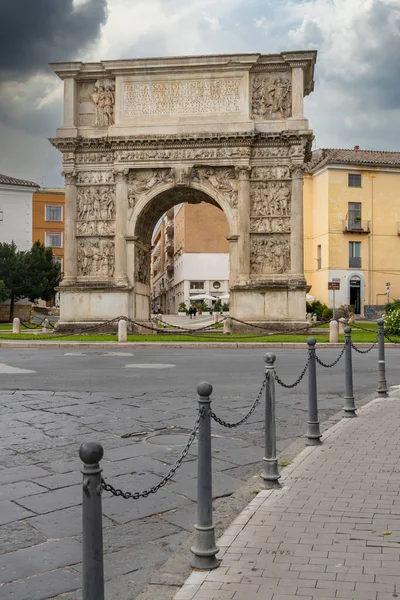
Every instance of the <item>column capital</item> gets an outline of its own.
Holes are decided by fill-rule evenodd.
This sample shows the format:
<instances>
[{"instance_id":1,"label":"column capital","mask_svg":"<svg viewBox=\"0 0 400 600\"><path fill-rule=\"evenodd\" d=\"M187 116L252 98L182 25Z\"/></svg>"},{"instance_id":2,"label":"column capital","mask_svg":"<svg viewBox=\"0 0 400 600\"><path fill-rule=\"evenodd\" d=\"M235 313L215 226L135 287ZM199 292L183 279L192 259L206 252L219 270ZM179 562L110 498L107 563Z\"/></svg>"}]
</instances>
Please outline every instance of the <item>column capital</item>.
<instances>
[{"instance_id":1,"label":"column capital","mask_svg":"<svg viewBox=\"0 0 400 600\"><path fill-rule=\"evenodd\" d=\"M77 175L76 171L62 171L62 175L65 179L65 184L68 185L76 185Z\"/></svg>"},{"instance_id":2,"label":"column capital","mask_svg":"<svg viewBox=\"0 0 400 600\"><path fill-rule=\"evenodd\" d=\"M249 180L251 168L249 165L240 165L235 167L235 172L239 179L240 180L245 180L245 181Z\"/></svg>"},{"instance_id":3,"label":"column capital","mask_svg":"<svg viewBox=\"0 0 400 600\"><path fill-rule=\"evenodd\" d=\"M114 178L116 183L126 183L129 171L130 170L126 168L124 169L114 169L113 174L114 174Z\"/></svg>"},{"instance_id":4,"label":"column capital","mask_svg":"<svg viewBox=\"0 0 400 600\"><path fill-rule=\"evenodd\" d=\"M296 165L296 164L292 166L291 174L292 172L292 179L302 179L304 176L304 166Z\"/></svg>"}]
</instances>

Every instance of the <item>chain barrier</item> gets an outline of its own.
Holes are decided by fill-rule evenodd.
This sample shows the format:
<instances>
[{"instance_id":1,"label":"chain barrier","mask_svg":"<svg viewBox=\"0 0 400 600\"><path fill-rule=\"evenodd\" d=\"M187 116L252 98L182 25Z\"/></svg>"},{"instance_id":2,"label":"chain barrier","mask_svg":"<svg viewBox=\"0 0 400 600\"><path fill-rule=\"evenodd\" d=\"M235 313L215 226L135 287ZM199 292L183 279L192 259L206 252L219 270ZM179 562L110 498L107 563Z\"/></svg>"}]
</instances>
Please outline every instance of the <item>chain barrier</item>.
<instances>
[{"instance_id":1,"label":"chain barrier","mask_svg":"<svg viewBox=\"0 0 400 600\"><path fill-rule=\"evenodd\" d=\"M292 389L294 388L300 383L304 376L307 371L311 358L311 356L309 352L309 356L305 366L303 370L297 380L292 384L285 384L279 377L275 371L275 379L278 384L287 389Z\"/></svg>"},{"instance_id":2,"label":"chain barrier","mask_svg":"<svg viewBox=\"0 0 400 600\"><path fill-rule=\"evenodd\" d=\"M366 354L370 352L376 345L378 342L378 335L375 340L370 347L369 346L366 350L362 350L358 348L352 343L351 345L352 347L357 353L362 354Z\"/></svg>"},{"instance_id":3,"label":"chain barrier","mask_svg":"<svg viewBox=\"0 0 400 600\"><path fill-rule=\"evenodd\" d=\"M235 428L241 425L249 419L249 418L254 412L261 400L263 391L266 385L266 377L263 382L259 392L254 402L249 411L242 419L238 421L233 423L225 421L219 417L213 412L211 412L211 418L222 426L228 428Z\"/></svg>"},{"instance_id":4,"label":"chain barrier","mask_svg":"<svg viewBox=\"0 0 400 600\"><path fill-rule=\"evenodd\" d=\"M316 360L317 363L326 368L331 368L335 366L339 362L342 357L344 353L346 348L346 344L345 343L341 351L336 360L329 364L325 363L319 358L317 354L315 354Z\"/></svg>"},{"instance_id":5,"label":"chain barrier","mask_svg":"<svg viewBox=\"0 0 400 600\"><path fill-rule=\"evenodd\" d=\"M205 414L205 407L199 410L199 416L196 421L190 434L186 445L179 457L170 470L159 483L155 485L148 490L145 490L141 492L125 492L115 487L108 483L102 478L101 483L103 489L110 492L114 496L120 496L126 499L131 499L136 500L140 498L146 498L151 494L158 492L167 482L171 480L174 475L181 465L196 437L199 426L200 420Z\"/></svg>"},{"instance_id":6,"label":"chain barrier","mask_svg":"<svg viewBox=\"0 0 400 600\"><path fill-rule=\"evenodd\" d=\"M384 333L385 338L391 343L396 344L400 344L400 341L394 341L394 340L390 338L388 334Z\"/></svg>"},{"instance_id":7,"label":"chain barrier","mask_svg":"<svg viewBox=\"0 0 400 600\"><path fill-rule=\"evenodd\" d=\"M179 332L183 332L193 334L197 334L198 332L205 331L210 333L216 331L214 330L219 328L213 327L214 323L202 327L196 328L187 328L164 321L155 317L151 319L154 323L160 324L164 324L171 328L175 330L179 330ZM161 327L162 334L169 333L173 333ZM218 323L222 323L227 317L224 315Z\"/></svg>"}]
</instances>

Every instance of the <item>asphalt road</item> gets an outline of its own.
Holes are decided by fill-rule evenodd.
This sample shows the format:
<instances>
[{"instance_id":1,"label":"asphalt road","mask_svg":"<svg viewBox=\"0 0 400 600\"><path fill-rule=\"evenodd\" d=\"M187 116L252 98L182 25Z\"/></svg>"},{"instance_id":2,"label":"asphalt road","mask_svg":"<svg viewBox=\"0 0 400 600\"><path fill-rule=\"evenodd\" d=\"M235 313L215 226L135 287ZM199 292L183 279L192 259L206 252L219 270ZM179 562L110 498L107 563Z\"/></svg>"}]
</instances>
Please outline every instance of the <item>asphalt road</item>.
<instances>
[{"instance_id":1,"label":"asphalt road","mask_svg":"<svg viewBox=\"0 0 400 600\"><path fill-rule=\"evenodd\" d=\"M157 483L169 469L181 452L196 418L196 385L206 379L214 386L212 409L223 419L236 422L245 415L259 391L263 380L265 349L144 349L125 351L61 349L0 349L0 597L4 600L44 600L62 597L67 600L78 600L81 575L81 476L77 452L81 442L90 439L101 441L106 451L102 463L106 479L121 489L142 490ZM192 531L195 518L197 447L194 442L187 458L172 480L158 493L138 501L129 501L103 494L106 584L106 597L130 600L136 597ZM263 411L260 405L246 424L234 431L213 423L214 501L223 503L255 473L259 473L263 450ZM292 391L277 386L277 427L278 451L305 433L307 417L307 377ZM322 421L337 412L343 404L344 364L343 359L332 369L318 368L319 414ZM375 349L366 355L353 354L355 402L375 392L377 376L377 353ZM287 383L294 381L303 369L307 356L306 351L277 349L277 373ZM387 350L387 376L389 384L398 384L399 349ZM326 362L334 361L340 350L321 349L319 356Z\"/></svg>"}]
</instances>

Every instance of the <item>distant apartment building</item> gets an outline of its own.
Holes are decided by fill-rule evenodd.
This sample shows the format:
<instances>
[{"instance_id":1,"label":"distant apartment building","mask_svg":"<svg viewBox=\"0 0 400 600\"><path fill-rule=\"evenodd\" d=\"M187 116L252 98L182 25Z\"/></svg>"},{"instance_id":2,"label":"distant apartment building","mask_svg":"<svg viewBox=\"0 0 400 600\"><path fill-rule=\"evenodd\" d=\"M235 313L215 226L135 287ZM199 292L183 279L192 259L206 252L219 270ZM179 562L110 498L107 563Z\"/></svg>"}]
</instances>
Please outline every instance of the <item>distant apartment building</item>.
<instances>
[{"instance_id":1,"label":"distant apartment building","mask_svg":"<svg viewBox=\"0 0 400 600\"><path fill-rule=\"evenodd\" d=\"M398 259L400 252L400 152L391 152L362 150L357 146L353 149L322 149L314 152L312 162L308 165L304 180L304 219L305 277L311 288L310 294L329 306L345 304L354 306L356 314L373 316L389 299L400 298L400 270Z\"/></svg>"},{"instance_id":2,"label":"distant apartment building","mask_svg":"<svg viewBox=\"0 0 400 600\"><path fill-rule=\"evenodd\" d=\"M177 313L179 304L183 302L189 307L193 296L204 295L219 298L229 293L229 266L228 225L223 211L212 205L205 203L199 204L181 204L168 211L159 225L153 237L152 264L152 311L160 310L165 314ZM205 303L210 306L213 301L206 298Z\"/></svg>"},{"instance_id":3,"label":"distant apartment building","mask_svg":"<svg viewBox=\"0 0 400 600\"><path fill-rule=\"evenodd\" d=\"M61 273L63 270L64 246L64 216L65 190L56 188L44 188L38 190L33 194L32 213L32 235L33 241L39 241L47 247L51 247L54 255L54 259L60 263Z\"/></svg>"},{"instance_id":4,"label":"distant apartment building","mask_svg":"<svg viewBox=\"0 0 400 600\"><path fill-rule=\"evenodd\" d=\"M0 175L0 242L7 243L15 242L18 250L24 251L30 249L33 241L32 236L32 197L34 193L39 187L36 183L15 178L10 176Z\"/></svg>"}]
</instances>

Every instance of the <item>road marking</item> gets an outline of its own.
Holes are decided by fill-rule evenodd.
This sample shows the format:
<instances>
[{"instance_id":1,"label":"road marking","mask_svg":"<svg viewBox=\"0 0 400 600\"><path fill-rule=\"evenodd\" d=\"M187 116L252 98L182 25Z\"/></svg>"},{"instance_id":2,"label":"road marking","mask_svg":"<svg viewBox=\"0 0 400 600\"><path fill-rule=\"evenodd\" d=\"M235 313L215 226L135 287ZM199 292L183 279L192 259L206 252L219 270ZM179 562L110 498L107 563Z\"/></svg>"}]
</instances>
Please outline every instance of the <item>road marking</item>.
<instances>
[{"instance_id":1,"label":"road marking","mask_svg":"<svg viewBox=\"0 0 400 600\"><path fill-rule=\"evenodd\" d=\"M15 367L10 366L4 363L0 363L0 374L27 374L36 373L36 371L32 370Z\"/></svg>"},{"instance_id":2,"label":"road marking","mask_svg":"<svg viewBox=\"0 0 400 600\"><path fill-rule=\"evenodd\" d=\"M134 354L133 353L125 352L106 352L102 353L98 352L67 352L69 353L64 353L64 356L126 356L124 357L130 356L134 356Z\"/></svg>"},{"instance_id":3,"label":"road marking","mask_svg":"<svg viewBox=\"0 0 400 600\"><path fill-rule=\"evenodd\" d=\"M138 364L128 364L124 366L127 368L148 369L161 369L172 368L176 366L175 364L168 364L146 363Z\"/></svg>"}]
</instances>

